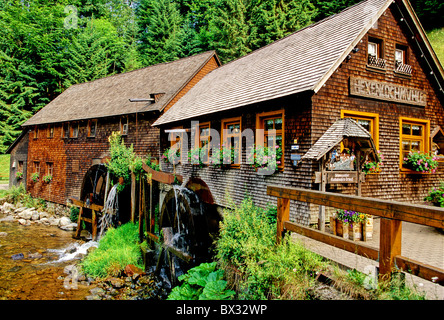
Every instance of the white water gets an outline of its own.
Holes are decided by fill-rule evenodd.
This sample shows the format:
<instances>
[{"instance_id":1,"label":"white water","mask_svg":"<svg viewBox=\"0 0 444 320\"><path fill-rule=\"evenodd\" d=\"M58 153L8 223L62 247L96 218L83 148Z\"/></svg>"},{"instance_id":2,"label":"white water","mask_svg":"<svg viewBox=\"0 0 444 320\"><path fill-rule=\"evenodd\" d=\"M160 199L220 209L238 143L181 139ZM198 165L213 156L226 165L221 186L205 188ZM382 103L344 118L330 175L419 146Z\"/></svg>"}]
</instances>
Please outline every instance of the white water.
<instances>
[{"instance_id":1,"label":"white water","mask_svg":"<svg viewBox=\"0 0 444 320\"><path fill-rule=\"evenodd\" d=\"M86 255L89 248L94 247L98 247L98 242L94 241L90 241L80 245L79 243L73 243L62 249L48 249L48 253L49 252L57 253L59 255L59 259L50 263L55 263L64 262L72 260L79 254L81 254ZM67 252L72 252L70 253L65 253Z\"/></svg>"},{"instance_id":2,"label":"white water","mask_svg":"<svg viewBox=\"0 0 444 320\"><path fill-rule=\"evenodd\" d=\"M99 226L98 226L100 229L99 238L101 238L104 232L108 227L112 225L113 219L113 217L116 213L118 207L117 186L119 185L115 184L111 189L108 195L102 211L103 215L99 222Z\"/></svg>"}]
</instances>

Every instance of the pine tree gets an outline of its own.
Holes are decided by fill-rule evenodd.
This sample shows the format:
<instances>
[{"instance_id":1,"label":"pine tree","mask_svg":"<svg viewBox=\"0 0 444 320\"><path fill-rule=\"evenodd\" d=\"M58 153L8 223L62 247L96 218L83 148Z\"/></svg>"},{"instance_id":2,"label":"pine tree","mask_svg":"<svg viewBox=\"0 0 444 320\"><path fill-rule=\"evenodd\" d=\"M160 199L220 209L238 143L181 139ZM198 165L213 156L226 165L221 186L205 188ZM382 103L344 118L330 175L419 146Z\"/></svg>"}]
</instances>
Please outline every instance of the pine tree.
<instances>
[{"instance_id":1,"label":"pine tree","mask_svg":"<svg viewBox=\"0 0 444 320\"><path fill-rule=\"evenodd\" d=\"M182 45L184 40L183 19L176 3L169 0L142 0L138 9L138 23L140 35L140 53L145 65L152 65L158 63L170 61L177 59L183 56L182 49Z\"/></svg>"}]
</instances>

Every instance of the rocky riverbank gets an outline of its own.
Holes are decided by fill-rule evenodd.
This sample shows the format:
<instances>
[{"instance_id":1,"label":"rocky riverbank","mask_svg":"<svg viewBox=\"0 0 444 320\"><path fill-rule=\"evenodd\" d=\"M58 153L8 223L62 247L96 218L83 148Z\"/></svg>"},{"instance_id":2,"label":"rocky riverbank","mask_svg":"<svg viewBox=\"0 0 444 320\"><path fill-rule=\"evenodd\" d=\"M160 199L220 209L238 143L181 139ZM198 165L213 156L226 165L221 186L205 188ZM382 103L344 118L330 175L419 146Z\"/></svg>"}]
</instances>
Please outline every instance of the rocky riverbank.
<instances>
[{"instance_id":1,"label":"rocky riverbank","mask_svg":"<svg viewBox=\"0 0 444 320\"><path fill-rule=\"evenodd\" d=\"M82 230L81 236L83 240L73 240L73 244L58 251L58 259L54 257L44 270L41 266L37 272L31 271L27 274L16 275L22 279L33 278L22 285L14 285L6 296L0 296L0 299L64 299L109 300L129 300L164 299L168 294L160 280L152 274L146 273L132 265L128 265L119 275L102 279L93 279L82 273L81 260L98 245L92 241L87 241L92 238L89 232ZM41 228L45 226L54 231L54 227L71 233L76 230L77 225L68 218L69 211L48 212L41 209L29 208L4 202L0 205L0 223L4 222L10 226L24 227L30 231L22 234L24 238L33 233L31 229L35 228L37 234L42 232ZM20 264L8 270L10 278L15 270L23 272L27 264L34 264L44 260L49 253L47 249L43 248L39 251L25 252L14 251L6 257L12 263ZM0 232L0 238L4 240L19 241L12 239L12 232L6 229ZM38 283L47 283L48 277L52 279L53 287L49 286L41 287ZM38 242L40 236L36 236L28 242ZM41 294L32 295L40 290ZM54 250L50 253L54 256ZM54 290L50 293L45 291Z\"/></svg>"},{"instance_id":2,"label":"rocky riverbank","mask_svg":"<svg viewBox=\"0 0 444 320\"><path fill-rule=\"evenodd\" d=\"M3 221L12 220L17 220L21 225L28 226L32 224L40 224L50 226L56 226L63 230L68 231L74 231L77 226L77 222L72 222L68 216L64 213L54 212L50 212L39 210L35 208L29 208L20 205L16 206L8 202L4 202L0 207L0 214L6 215L2 219Z\"/></svg>"}]
</instances>

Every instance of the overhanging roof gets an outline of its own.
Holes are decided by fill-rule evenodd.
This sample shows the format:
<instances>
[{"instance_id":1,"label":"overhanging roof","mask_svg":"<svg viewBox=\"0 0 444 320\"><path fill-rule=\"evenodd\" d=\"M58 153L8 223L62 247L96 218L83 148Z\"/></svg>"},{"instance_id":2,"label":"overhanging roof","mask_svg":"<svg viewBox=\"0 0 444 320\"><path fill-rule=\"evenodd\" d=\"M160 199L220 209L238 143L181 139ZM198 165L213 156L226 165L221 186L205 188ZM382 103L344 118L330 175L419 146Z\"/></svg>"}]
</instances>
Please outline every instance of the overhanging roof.
<instances>
[{"instance_id":1,"label":"overhanging roof","mask_svg":"<svg viewBox=\"0 0 444 320\"><path fill-rule=\"evenodd\" d=\"M370 154L376 154L376 149L372 137L368 131L354 120L349 118L344 118L336 121L317 141L302 158L303 159L319 161L322 157L334 148L345 139L353 140L361 150L370 151Z\"/></svg>"}]
</instances>

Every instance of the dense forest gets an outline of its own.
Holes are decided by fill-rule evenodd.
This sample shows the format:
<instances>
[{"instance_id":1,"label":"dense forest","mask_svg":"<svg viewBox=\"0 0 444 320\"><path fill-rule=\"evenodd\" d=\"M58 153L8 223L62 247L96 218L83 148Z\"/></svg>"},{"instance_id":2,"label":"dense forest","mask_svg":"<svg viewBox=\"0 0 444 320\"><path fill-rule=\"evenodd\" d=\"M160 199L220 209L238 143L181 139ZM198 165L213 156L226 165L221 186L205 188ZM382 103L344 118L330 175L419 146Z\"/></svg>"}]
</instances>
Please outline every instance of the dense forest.
<instances>
[{"instance_id":1,"label":"dense forest","mask_svg":"<svg viewBox=\"0 0 444 320\"><path fill-rule=\"evenodd\" d=\"M84 82L162 62L170 61L209 50L216 50L223 63L231 61L314 22L340 11L360 0L340 0L334 1L312 0L142 0L138 1L114 0L0 0L0 153L4 152L21 132L20 125L71 85ZM426 30L443 27L444 3L440 0L411 0Z\"/></svg>"}]
</instances>

